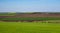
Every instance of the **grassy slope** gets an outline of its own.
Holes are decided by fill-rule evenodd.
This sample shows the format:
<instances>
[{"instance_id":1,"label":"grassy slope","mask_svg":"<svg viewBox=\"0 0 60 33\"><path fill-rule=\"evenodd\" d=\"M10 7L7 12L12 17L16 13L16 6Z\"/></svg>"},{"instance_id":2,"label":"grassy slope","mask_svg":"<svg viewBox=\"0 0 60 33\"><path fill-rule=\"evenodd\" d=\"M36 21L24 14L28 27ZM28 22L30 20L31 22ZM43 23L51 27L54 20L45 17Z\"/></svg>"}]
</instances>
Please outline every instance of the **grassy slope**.
<instances>
[{"instance_id":1,"label":"grassy slope","mask_svg":"<svg viewBox=\"0 0 60 33\"><path fill-rule=\"evenodd\" d=\"M0 13L0 16L12 16L16 15L16 13Z\"/></svg>"},{"instance_id":2,"label":"grassy slope","mask_svg":"<svg viewBox=\"0 0 60 33\"><path fill-rule=\"evenodd\" d=\"M0 33L60 33L60 24L49 24L45 23L47 24L43 23L44 24L40 23L31 23L25 22L27 23L15 22L0 22Z\"/></svg>"}]
</instances>

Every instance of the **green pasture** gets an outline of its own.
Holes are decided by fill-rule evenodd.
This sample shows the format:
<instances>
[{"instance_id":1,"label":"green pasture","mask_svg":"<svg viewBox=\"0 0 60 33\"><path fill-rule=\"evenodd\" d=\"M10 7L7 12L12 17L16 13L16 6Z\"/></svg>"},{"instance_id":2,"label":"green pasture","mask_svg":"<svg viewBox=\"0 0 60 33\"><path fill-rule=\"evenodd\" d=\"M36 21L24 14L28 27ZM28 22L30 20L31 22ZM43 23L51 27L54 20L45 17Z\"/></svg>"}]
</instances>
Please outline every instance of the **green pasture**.
<instances>
[{"instance_id":1,"label":"green pasture","mask_svg":"<svg viewBox=\"0 0 60 33\"><path fill-rule=\"evenodd\" d=\"M14 12L10 13L0 13L0 16L12 16L16 15L16 13L12 13Z\"/></svg>"},{"instance_id":2,"label":"green pasture","mask_svg":"<svg viewBox=\"0 0 60 33\"><path fill-rule=\"evenodd\" d=\"M0 22L0 33L60 33L60 24L58 23L43 23L37 22L39 23L33 22Z\"/></svg>"}]
</instances>

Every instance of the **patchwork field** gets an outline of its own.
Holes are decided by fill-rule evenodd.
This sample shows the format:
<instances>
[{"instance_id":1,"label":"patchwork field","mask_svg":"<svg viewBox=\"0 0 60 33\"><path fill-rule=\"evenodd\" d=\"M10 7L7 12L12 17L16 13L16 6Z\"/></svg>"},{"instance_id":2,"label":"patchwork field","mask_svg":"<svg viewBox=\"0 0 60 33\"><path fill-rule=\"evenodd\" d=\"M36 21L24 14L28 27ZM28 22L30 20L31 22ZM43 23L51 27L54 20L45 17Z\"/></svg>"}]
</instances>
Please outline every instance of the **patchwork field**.
<instances>
[{"instance_id":1,"label":"patchwork field","mask_svg":"<svg viewBox=\"0 0 60 33\"><path fill-rule=\"evenodd\" d=\"M0 22L0 33L60 33L60 24L58 23L43 23L37 22L39 23L33 22Z\"/></svg>"}]
</instances>

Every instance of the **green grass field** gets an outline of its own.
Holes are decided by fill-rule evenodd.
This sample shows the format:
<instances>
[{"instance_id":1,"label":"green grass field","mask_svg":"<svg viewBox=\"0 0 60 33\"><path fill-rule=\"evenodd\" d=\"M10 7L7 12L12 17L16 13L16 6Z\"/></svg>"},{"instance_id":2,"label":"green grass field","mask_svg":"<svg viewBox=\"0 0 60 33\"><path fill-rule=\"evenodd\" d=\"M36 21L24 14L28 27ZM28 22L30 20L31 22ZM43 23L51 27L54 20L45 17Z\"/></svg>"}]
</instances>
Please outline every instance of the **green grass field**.
<instances>
[{"instance_id":1,"label":"green grass field","mask_svg":"<svg viewBox=\"0 0 60 33\"><path fill-rule=\"evenodd\" d=\"M39 23L29 22L0 22L0 33L60 33L60 24L58 23L59 24L53 23L41 23L37 22Z\"/></svg>"}]
</instances>

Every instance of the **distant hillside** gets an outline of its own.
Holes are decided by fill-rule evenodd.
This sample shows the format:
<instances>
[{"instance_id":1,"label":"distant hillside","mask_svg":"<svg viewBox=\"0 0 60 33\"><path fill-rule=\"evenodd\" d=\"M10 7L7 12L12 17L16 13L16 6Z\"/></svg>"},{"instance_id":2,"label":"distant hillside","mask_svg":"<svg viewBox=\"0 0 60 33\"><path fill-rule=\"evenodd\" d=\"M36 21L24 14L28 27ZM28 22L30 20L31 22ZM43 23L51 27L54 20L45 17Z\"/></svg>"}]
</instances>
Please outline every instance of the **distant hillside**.
<instances>
[{"instance_id":1,"label":"distant hillside","mask_svg":"<svg viewBox=\"0 0 60 33\"><path fill-rule=\"evenodd\" d=\"M60 13L54 13L42 12L35 12L31 13L0 13L0 20L5 20L3 21L10 20L60 20Z\"/></svg>"},{"instance_id":2,"label":"distant hillside","mask_svg":"<svg viewBox=\"0 0 60 33\"><path fill-rule=\"evenodd\" d=\"M16 12L18 13L12 13L14 12L10 13L12 12L8 13L0 13L0 19L2 17L11 18L15 18L26 17L60 17L60 12L53 12L55 13L51 12L36 12L24 13L20 13Z\"/></svg>"},{"instance_id":3,"label":"distant hillside","mask_svg":"<svg viewBox=\"0 0 60 33\"><path fill-rule=\"evenodd\" d=\"M17 13L6 12L0 12L0 16L13 16Z\"/></svg>"}]
</instances>

